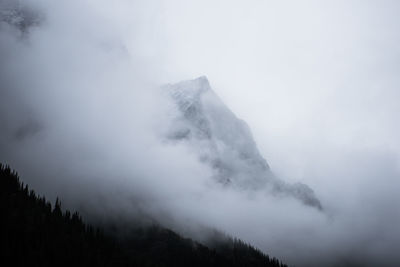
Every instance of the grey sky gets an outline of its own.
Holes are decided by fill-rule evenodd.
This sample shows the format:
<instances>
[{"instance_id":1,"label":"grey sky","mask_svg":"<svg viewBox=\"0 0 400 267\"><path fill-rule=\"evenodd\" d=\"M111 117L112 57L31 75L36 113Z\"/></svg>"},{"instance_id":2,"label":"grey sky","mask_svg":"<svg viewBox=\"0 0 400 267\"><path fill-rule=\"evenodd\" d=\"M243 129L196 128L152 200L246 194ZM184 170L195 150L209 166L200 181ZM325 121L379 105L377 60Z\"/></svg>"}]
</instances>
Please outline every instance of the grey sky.
<instances>
[{"instance_id":1,"label":"grey sky","mask_svg":"<svg viewBox=\"0 0 400 267\"><path fill-rule=\"evenodd\" d=\"M24 0L20 2L39 15L39 24L23 34L3 21L0 26L0 122L3 126L0 132L0 160L12 164L33 187L52 198L59 194L69 206L84 209L87 205L101 214L133 216L141 209L158 219L167 217L171 226L174 221L185 221L189 225L209 225L241 238L295 266L346 266L365 265L366 258L373 266L397 266L400 261L396 248L400 247L400 215L398 190L400 186L400 131L398 115L400 111L400 58L399 1L210 1L166 1L77 1ZM259 194L252 195L222 190L206 179L211 175L185 147L165 145L157 138L165 124L166 107L162 95L154 88L162 84L195 78L202 75L207 76L214 90L234 113L249 124L259 148L276 174L289 181L302 181L313 188L327 210L323 214L288 199Z\"/></svg>"}]
</instances>

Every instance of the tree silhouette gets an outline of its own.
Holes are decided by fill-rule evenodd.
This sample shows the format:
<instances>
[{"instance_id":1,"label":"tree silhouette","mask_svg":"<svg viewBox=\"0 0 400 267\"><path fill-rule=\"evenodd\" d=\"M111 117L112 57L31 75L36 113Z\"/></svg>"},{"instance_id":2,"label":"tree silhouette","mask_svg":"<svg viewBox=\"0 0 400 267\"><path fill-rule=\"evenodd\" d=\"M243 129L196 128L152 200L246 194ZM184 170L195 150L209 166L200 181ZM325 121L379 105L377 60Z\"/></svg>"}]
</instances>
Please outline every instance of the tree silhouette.
<instances>
[{"instance_id":1,"label":"tree silhouette","mask_svg":"<svg viewBox=\"0 0 400 267\"><path fill-rule=\"evenodd\" d=\"M111 266L115 267L124 266L242 266L288 267L275 258L271 258L249 245L237 239L227 239L214 248L209 248L190 239L183 238L172 231L158 226L154 226L134 229L122 239L107 235L100 229L84 223L81 217L77 212L63 211L61 201L57 198L54 207L43 197L37 196L35 192L21 182L18 174L7 166L0 164L0 242L1 246L0 255L0 266Z\"/></svg>"}]
</instances>

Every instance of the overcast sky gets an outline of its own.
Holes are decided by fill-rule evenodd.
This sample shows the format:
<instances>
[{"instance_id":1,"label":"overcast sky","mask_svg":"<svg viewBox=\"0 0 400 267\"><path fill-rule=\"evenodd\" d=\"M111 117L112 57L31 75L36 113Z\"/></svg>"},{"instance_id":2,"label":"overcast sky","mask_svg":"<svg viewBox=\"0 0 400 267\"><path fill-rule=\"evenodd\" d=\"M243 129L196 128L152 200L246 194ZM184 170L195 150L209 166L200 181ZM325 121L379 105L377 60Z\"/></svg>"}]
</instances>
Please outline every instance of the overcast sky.
<instances>
[{"instance_id":1,"label":"overcast sky","mask_svg":"<svg viewBox=\"0 0 400 267\"><path fill-rule=\"evenodd\" d=\"M71 1L25 0L19 2L37 16L38 23L24 33L5 22L0 23L0 105L0 160L12 164L36 189L52 198L60 194L68 205L78 209L84 206L97 207L99 212L135 214L138 205L159 219L162 212L168 214L168 220L184 220L214 227L245 240L295 266L365 266L365 259L373 266L398 266L400 260L397 250L400 246L400 138L399 116L400 112L400 35L399 22L400 1L266 1L260 0L236 1L187 1L182 0L118 1L75 0ZM301 181L312 187L325 207L324 214L291 201L263 195L247 196L210 187L206 178L211 173L183 148L166 146L157 139L158 130L164 125L165 108L161 97L154 88L160 85L203 76L207 76L213 89L234 113L249 124L262 155L266 158L274 173L288 181ZM99 208L97 195L100 191L105 202ZM2 6L13 1L1 0Z\"/></svg>"}]
</instances>

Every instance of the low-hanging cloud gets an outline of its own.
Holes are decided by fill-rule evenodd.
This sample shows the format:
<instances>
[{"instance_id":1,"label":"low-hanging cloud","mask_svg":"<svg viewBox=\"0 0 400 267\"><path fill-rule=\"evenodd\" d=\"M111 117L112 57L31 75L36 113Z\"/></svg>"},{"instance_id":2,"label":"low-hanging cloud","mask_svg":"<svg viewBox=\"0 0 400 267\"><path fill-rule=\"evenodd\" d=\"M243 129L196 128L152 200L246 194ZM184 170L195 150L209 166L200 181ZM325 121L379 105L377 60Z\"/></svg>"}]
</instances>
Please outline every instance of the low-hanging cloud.
<instances>
[{"instance_id":1,"label":"low-hanging cloud","mask_svg":"<svg viewBox=\"0 0 400 267\"><path fill-rule=\"evenodd\" d=\"M395 250L400 244L398 196L396 189L400 187L398 127L396 123L398 108L398 80L395 68L398 56L393 26L397 21L390 11L399 5L389 1L374 5L351 1L351 7L341 2L325 7L311 0L306 7L292 2L290 6L269 2L251 1L246 5L238 2L180 1L90 1L2 1L0 31L0 161L11 164L31 187L52 199L60 195L66 207L77 209L98 220L141 218L151 221L158 221L189 235L195 235L198 227L212 227L243 239L295 266L395 266L400 260ZM294 199L251 191L229 190L213 182L211 173L185 145L165 143L159 135L168 127L168 101L159 89L160 84L193 78L207 74L215 90L230 107L249 123L262 153L278 176L309 183L324 205L324 213L303 205ZM359 15L353 19L349 14L356 9ZM347 24L336 20L338 13ZM393 52L390 59L384 48ZM371 70L374 64L381 67Z\"/></svg>"}]
</instances>

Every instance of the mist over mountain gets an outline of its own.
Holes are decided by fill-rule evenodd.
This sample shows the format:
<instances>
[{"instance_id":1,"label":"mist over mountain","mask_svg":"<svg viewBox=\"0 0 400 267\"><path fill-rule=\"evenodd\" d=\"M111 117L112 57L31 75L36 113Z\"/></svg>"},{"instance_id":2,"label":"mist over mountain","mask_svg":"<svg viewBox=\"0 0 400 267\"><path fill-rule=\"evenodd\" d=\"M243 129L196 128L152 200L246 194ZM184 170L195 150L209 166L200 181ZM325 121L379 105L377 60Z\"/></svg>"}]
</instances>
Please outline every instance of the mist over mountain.
<instances>
[{"instance_id":1,"label":"mist over mountain","mask_svg":"<svg viewBox=\"0 0 400 267\"><path fill-rule=\"evenodd\" d=\"M204 243L212 238L212 231L236 237L264 252L279 258L290 266L307 267L399 266L400 224L399 193L400 183L399 70L399 3L392 1L337 1L329 3L318 1L215 1L151 0L147 1L103 0L0 0L0 162L12 166L35 191L53 203L57 197L62 199L64 208L78 211L88 223L95 225L115 225L122 236L133 226L157 224L169 229L181 237Z\"/></svg>"},{"instance_id":2,"label":"mist over mountain","mask_svg":"<svg viewBox=\"0 0 400 267\"><path fill-rule=\"evenodd\" d=\"M16 266L160 266L247 266L288 267L276 258L271 258L245 243L239 240L226 237L222 238L210 248L193 240L181 237L172 231L155 225L130 229L122 236L114 235L109 228L101 229L95 226L86 224L78 212L62 211L61 202L58 198L54 206L43 196L39 198L34 191L21 181L17 173L6 166L0 165L0 204L2 215L2 219L0 232L2 237L1 244L4 249L0 252L2 264Z\"/></svg>"},{"instance_id":3,"label":"mist over mountain","mask_svg":"<svg viewBox=\"0 0 400 267\"><path fill-rule=\"evenodd\" d=\"M11 0L2 0L0 3L1 4L0 15L0 22L8 24L11 26L17 27L19 29L23 32L27 31L29 27L31 27L39 24L40 20L40 14L29 5L26 5L22 2Z\"/></svg>"},{"instance_id":4,"label":"mist over mountain","mask_svg":"<svg viewBox=\"0 0 400 267\"><path fill-rule=\"evenodd\" d=\"M163 87L170 95L176 104L176 110L171 111L172 121L166 134L167 139L177 142L182 142L186 144L198 153L198 158L213 169L215 179L222 184L236 188L252 190L268 190L272 193L287 195L297 198L305 204L322 209L321 203L316 197L312 189L303 183L288 184L275 176L271 170L267 162L261 155L253 138L249 127L245 121L238 119L220 99L211 88L207 78L203 76L193 80L183 81L176 84L170 84Z\"/></svg>"}]
</instances>

